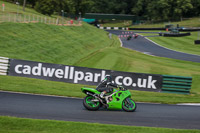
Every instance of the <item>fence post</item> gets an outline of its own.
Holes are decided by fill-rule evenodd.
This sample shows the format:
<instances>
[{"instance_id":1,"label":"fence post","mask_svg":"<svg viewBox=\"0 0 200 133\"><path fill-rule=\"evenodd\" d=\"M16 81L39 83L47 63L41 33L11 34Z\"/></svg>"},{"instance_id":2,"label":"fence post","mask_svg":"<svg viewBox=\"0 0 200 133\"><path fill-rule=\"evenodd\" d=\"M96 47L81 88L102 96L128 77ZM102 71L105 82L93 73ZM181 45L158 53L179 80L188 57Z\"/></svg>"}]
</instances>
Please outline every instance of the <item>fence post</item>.
<instances>
[{"instance_id":1,"label":"fence post","mask_svg":"<svg viewBox=\"0 0 200 133\"><path fill-rule=\"evenodd\" d=\"M16 18L17 14L15 14L14 17L14 22L16 22Z\"/></svg>"},{"instance_id":2,"label":"fence post","mask_svg":"<svg viewBox=\"0 0 200 133\"><path fill-rule=\"evenodd\" d=\"M8 20L9 23L10 21L10 12L8 16L9 17Z\"/></svg>"},{"instance_id":3,"label":"fence post","mask_svg":"<svg viewBox=\"0 0 200 133\"><path fill-rule=\"evenodd\" d=\"M8 22L9 20L9 14L6 14L6 20L4 20Z\"/></svg>"},{"instance_id":4,"label":"fence post","mask_svg":"<svg viewBox=\"0 0 200 133\"><path fill-rule=\"evenodd\" d=\"M20 13L19 17L19 21L21 24L21 20L22 16Z\"/></svg>"},{"instance_id":5,"label":"fence post","mask_svg":"<svg viewBox=\"0 0 200 133\"><path fill-rule=\"evenodd\" d=\"M29 21L27 22L30 22L31 17L29 13Z\"/></svg>"},{"instance_id":6,"label":"fence post","mask_svg":"<svg viewBox=\"0 0 200 133\"><path fill-rule=\"evenodd\" d=\"M5 14L3 12L2 17L2 22L4 22L4 20Z\"/></svg>"},{"instance_id":7,"label":"fence post","mask_svg":"<svg viewBox=\"0 0 200 133\"><path fill-rule=\"evenodd\" d=\"M59 23L59 19L57 17L56 24L57 26Z\"/></svg>"},{"instance_id":8,"label":"fence post","mask_svg":"<svg viewBox=\"0 0 200 133\"><path fill-rule=\"evenodd\" d=\"M26 21L26 15L24 13L24 24Z\"/></svg>"},{"instance_id":9,"label":"fence post","mask_svg":"<svg viewBox=\"0 0 200 133\"><path fill-rule=\"evenodd\" d=\"M3 23L3 14L1 15L0 13L0 23L2 21Z\"/></svg>"},{"instance_id":10,"label":"fence post","mask_svg":"<svg viewBox=\"0 0 200 133\"><path fill-rule=\"evenodd\" d=\"M45 22L44 22L46 25L46 21L47 21L45 16Z\"/></svg>"},{"instance_id":11,"label":"fence post","mask_svg":"<svg viewBox=\"0 0 200 133\"><path fill-rule=\"evenodd\" d=\"M33 18L32 22L34 22L35 18L34 19L34 15L32 15L32 20Z\"/></svg>"}]
</instances>

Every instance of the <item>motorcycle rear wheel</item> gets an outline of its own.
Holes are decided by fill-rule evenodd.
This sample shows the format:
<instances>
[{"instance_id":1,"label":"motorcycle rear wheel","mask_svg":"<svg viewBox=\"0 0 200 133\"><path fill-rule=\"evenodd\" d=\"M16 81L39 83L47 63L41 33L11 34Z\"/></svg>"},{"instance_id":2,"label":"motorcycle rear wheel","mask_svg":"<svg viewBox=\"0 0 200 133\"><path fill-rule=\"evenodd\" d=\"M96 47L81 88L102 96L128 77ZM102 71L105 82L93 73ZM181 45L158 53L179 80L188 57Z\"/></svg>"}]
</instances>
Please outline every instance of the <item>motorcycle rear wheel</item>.
<instances>
[{"instance_id":1,"label":"motorcycle rear wheel","mask_svg":"<svg viewBox=\"0 0 200 133\"><path fill-rule=\"evenodd\" d=\"M100 102L98 101L99 102L94 101L96 102L92 101L92 100L96 99L92 96L86 96L83 101L83 104L86 109L94 111L99 109L100 107Z\"/></svg>"},{"instance_id":2,"label":"motorcycle rear wheel","mask_svg":"<svg viewBox=\"0 0 200 133\"><path fill-rule=\"evenodd\" d=\"M135 102L130 98L126 98L122 103L122 107L124 111L130 112L134 112L135 111L137 107Z\"/></svg>"}]
</instances>

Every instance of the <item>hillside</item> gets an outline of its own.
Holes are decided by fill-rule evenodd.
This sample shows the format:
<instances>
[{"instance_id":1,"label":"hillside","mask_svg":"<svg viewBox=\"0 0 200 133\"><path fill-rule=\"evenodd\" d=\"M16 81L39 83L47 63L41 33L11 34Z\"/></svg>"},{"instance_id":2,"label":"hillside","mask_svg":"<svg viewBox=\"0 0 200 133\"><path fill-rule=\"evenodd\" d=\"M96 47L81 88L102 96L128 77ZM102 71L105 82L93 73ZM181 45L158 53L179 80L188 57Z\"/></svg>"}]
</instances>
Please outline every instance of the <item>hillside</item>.
<instances>
[{"instance_id":1,"label":"hillside","mask_svg":"<svg viewBox=\"0 0 200 133\"><path fill-rule=\"evenodd\" d=\"M98 50L103 48L115 44L114 40L109 39L106 32L98 29L87 24L85 24L81 27L71 27L61 26L49 25L38 23L34 24L30 23L29 24L15 23L0 23L0 32L5 34L1 34L0 39L0 52L2 56L19 59L31 60L38 61L43 61L51 63L55 63L66 64L72 65L73 64L82 58Z\"/></svg>"}]
</instances>

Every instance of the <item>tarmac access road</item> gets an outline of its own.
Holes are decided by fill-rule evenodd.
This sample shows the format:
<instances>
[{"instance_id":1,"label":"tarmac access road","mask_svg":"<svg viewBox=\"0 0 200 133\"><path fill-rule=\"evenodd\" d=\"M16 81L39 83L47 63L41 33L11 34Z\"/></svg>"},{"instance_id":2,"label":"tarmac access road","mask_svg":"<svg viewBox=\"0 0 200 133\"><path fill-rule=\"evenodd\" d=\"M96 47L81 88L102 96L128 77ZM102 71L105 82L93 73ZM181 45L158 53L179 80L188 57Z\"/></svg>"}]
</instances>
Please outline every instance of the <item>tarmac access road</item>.
<instances>
[{"instance_id":1,"label":"tarmac access road","mask_svg":"<svg viewBox=\"0 0 200 133\"><path fill-rule=\"evenodd\" d=\"M121 38L122 44L123 47L138 51L143 53L146 54L154 56L164 57L181 60L188 61L190 61L200 63L200 56L198 55L189 54L173 50L163 47L148 39L144 36L139 36L135 39L133 38L130 40L128 40L124 37ZM124 34L128 32L129 31L111 30L105 30L108 32L117 35L127 35L129 34ZM134 32L131 34L128 35L134 35L132 34L137 33L139 32ZM156 32L145 32L148 33L156 33ZM154 36L158 36L158 31L157 34L157 35ZM130 30L129 33L131 33ZM144 32L143 32L141 33L146 33Z\"/></svg>"},{"instance_id":2,"label":"tarmac access road","mask_svg":"<svg viewBox=\"0 0 200 133\"><path fill-rule=\"evenodd\" d=\"M200 116L199 109L200 111L200 106L173 105L161 104L137 103L137 108L135 112L126 112L122 110L114 111L110 111L105 109L101 109L98 111L89 111L84 108L82 103L84 99L79 99L63 97L47 96L26 94L16 93L10 92L0 91L0 116L12 116L25 118L44 119L56 120L69 121L74 121L96 123L110 124L125 125L137 126L158 127L168 128L185 129L200 129Z\"/></svg>"}]
</instances>

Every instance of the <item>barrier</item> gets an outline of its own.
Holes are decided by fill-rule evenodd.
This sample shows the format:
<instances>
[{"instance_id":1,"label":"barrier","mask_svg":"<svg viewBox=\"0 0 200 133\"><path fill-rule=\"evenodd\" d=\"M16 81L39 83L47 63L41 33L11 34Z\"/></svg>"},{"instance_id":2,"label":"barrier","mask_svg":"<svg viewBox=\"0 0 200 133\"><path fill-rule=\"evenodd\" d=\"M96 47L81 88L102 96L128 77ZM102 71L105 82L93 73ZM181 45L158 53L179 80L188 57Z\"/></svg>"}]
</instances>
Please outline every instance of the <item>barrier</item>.
<instances>
[{"instance_id":1,"label":"barrier","mask_svg":"<svg viewBox=\"0 0 200 133\"><path fill-rule=\"evenodd\" d=\"M166 28L161 28L163 27L158 28L160 27L156 28L129 28L125 27L127 28L123 27L110 27L110 29L119 30L160 30L164 31L162 30L166 31L166 29ZM196 31L200 31L200 28L186 28L182 29L178 28L179 31L187 32ZM97 28L104 29L108 29L108 27L99 27ZM171 29L167 29L169 31L173 30Z\"/></svg>"},{"instance_id":2,"label":"barrier","mask_svg":"<svg viewBox=\"0 0 200 133\"><path fill-rule=\"evenodd\" d=\"M129 28L129 30L166 30L166 28Z\"/></svg>"},{"instance_id":3,"label":"barrier","mask_svg":"<svg viewBox=\"0 0 200 133\"><path fill-rule=\"evenodd\" d=\"M165 92L170 93L186 94L188 94L190 93L190 91L192 83L192 77L190 77L176 76L164 75L163 76L162 89L161 87L162 92L167 93Z\"/></svg>"},{"instance_id":4,"label":"barrier","mask_svg":"<svg viewBox=\"0 0 200 133\"><path fill-rule=\"evenodd\" d=\"M129 30L129 28L119 27L98 27L99 29L112 30Z\"/></svg>"},{"instance_id":5,"label":"barrier","mask_svg":"<svg viewBox=\"0 0 200 133\"><path fill-rule=\"evenodd\" d=\"M162 36L167 37L177 37L188 36L192 35L189 33L162 33ZM160 34L159 33L159 35L160 35Z\"/></svg>"},{"instance_id":6,"label":"barrier","mask_svg":"<svg viewBox=\"0 0 200 133\"><path fill-rule=\"evenodd\" d=\"M99 69L83 67L65 65L46 63L30 61L13 59L10 59L10 63L9 74L7 75L14 76L27 77L31 78L42 79L47 80L64 82L77 84L92 85L98 85L100 81L102 81L106 75L112 75L113 79L113 82L119 85L121 85L128 89L140 90L147 91L155 91L159 92L161 91L162 81L162 75L157 74L153 74L135 73L131 72L115 71L111 70Z\"/></svg>"},{"instance_id":7,"label":"barrier","mask_svg":"<svg viewBox=\"0 0 200 133\"><path fill-rule=\"evenodd\" d=\"M8 74L9 64L9 58L4 57L0 57L0 75L7 75Z\"/></svg>"},{"instance_id":8,"label":"barrier","mask_svg":"<svg viewBox=\"0 0 200 133\"><path fill-rule=\"evenodd\" d=\"M196 40L195 39L194 44L198 44L196 45L200 44L200 40Z\"/></svg>"},{"instance_id":9,"label":"barrier","mask_svg":"<svg viewBox=\"0 0 200 133\"><path fill-rule=\"evenodd\" d=\"M200 31L200 28L186 28L184 29L180 29L179 31L191 32L192 31Z\"/></svg>"},{"instance_id":10,"label":"barrier","mask_svg":"<svg viewBox=\"0 0 200 133\"><path fill-rule=\"evenodd\" d=\"M79 84L92 85L96 85L107 75L113 75L113 81L117 84L122 85L128 89L138 90L143 91L152 91L157 92L170 93L189 94L191 89L192 81L192 77L175 76L165 75L151 74L137 73L127 72L108 70L89 68L84 67L70 66L55 64L37 62L21 60L11 59L4 57L0 57L0 75L18 76L22 77L26 77L40 79L55 81L65 82Z\"/></svg>"}]
</instances>

